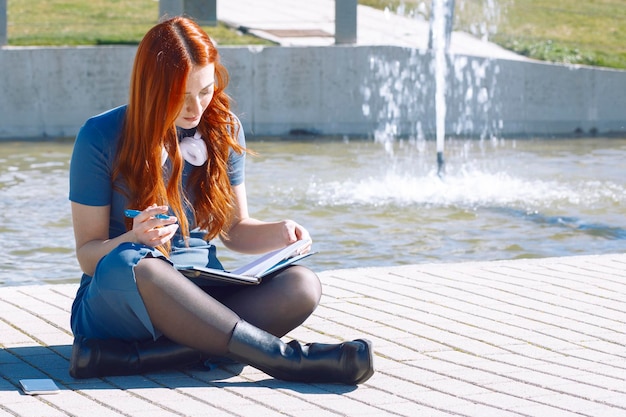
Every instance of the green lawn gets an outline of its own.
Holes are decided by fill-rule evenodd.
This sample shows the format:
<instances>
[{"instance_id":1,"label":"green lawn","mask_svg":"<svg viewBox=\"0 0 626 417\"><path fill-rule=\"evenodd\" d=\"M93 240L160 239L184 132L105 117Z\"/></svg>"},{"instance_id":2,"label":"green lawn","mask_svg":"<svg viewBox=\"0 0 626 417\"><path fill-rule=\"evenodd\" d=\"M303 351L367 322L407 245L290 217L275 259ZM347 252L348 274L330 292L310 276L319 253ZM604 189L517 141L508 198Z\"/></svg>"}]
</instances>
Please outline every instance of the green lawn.
<instances>
[{"instance_id":1,"label":"green lawn","mask_svg":"<svg viewBox=\"0 0 626 417\"><path fill-rule=\"evenodd\" d=\"M456 0L455 17L455 28L482 36L487 35L489 39L507 48L536 59L621 68L626 68L626 0ZM136 44L150 27L158 21L158 0L8 0L8 36L10 45L83 45L106 44ZM223 45L272 44L267 41L239 33L224 26L204 28L218 43ZM422 13L427 17L431 0L359 0L359 4L369 5L381 9L388 7L395 11L401 4L405 13ZM494 2L498 7L486 7Z\"/></svg>"},{"instance_id":2,"label":"green lawn","mask_svg":"<svg viewBox=\"0 0 626 417\"><path fill-rule=\"evenodd\" d=\"M159 17L159 4L157 0L8 0L8 45L87 45L110 44L137 44L149 28L157 22ZM205 27L206 32L219 44L231 45L248 44L272 44L267 41L251 36L243 35L222 25L216 27Z\"/></svg>"},{"instance_id":3,"label":"green lawn","mask_svg":"<svg viewBox=\"0 0 626 417\"><path fill-rule=\"evenodd\" d=\"M479 36L488 35L489 40L529 57L548 61L573 63L621 68L626 68L626 0L455 0L455 29L469 32ZM428 13L430 1L414 0L359 0L359 3L382 9L389 6L393 10L397 10L398 5L403 4L405 12ZM428 7L420 9L421 3L425 3ZM486 7L494 2L498 7Z\"/></svg>"},{"instance_id":4,"label":"green lawn","mask_svg":"<svg viewBox=\"0 0 626 417\"><path fill-rule=\"evenodd\" d=\"M508 48L537 59L621 68L626 68L626 0L516 0L505 14L504 24L493 38L494 41Z\"/></svg>"}]
</instances>

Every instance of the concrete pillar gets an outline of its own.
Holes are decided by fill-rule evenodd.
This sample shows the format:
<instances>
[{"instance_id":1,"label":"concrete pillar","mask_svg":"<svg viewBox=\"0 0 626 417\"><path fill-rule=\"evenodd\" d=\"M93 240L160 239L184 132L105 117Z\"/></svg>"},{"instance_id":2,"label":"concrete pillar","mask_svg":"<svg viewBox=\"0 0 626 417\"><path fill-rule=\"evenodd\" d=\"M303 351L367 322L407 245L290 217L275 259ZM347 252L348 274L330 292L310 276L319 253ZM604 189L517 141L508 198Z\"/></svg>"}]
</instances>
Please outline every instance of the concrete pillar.
<instances>
[{"instance_id":1,"label":"concrete pillar","mask_svg":"<svg viewBox=\"0 0 626 417\"><path fill-rule=\"evenodd\" d=\"M159 0L159 18L166 16L171 17L182 15L184 14L184 0Z\"/></svg>"},{"instance_id":2,"label":"concrete pillar","mask_svg":"<svg viewBox=\"0 0 626 417\"><path fill-rule=\"evenodd\" d=\"M186 15L192 18L201 25L206 26L217 26L217 21L216 0L159 0L159 17L167 16L170 17L182 15Z\"/></svg>"},{"instance_id":3,"label":"concrete pillar","mask_svg":"<svg viewBox=\"0 0 626 417\"><path fill-rule=\"evenodd\" d=\"M185 14L195 19L200 25L207 26L217 26L217 21L216 0L184 0L184 8Z\"/></svg>"},{"instance_id":4,"label":"concrete pillar","mask_svg":"<svg viewBox=\"0 0 626 417\"><path fill-rule=\"evenodd\" d=\"M357 8L358 0L335 0L335 44L355 44L357 41Z\"/></svg>"},{"instance_id":5,"label":"concrete pillar","mask_svg":"<svg viewBox=\"0 0 626 417\"><path fill-rule=\"evenodd\" d=\"M8 23L7 14L7 0L0 0L0 47L6 45L8 41L7 34L7 21Z\"/></svg>"}]
</instances>

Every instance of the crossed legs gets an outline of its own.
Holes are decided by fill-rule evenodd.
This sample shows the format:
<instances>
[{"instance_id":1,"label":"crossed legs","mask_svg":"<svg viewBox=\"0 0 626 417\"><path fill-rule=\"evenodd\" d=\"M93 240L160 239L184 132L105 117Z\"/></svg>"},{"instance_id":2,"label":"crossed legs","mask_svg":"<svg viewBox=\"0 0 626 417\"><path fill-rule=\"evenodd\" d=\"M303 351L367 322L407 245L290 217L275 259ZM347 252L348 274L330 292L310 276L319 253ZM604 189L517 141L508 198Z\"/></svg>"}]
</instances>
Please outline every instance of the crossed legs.
<instances>
[{"instance_id":1,"label":"crossed legs","mask_svg":"<svg viewBox=\"0 0 626 417\"><path fill-rule=\"evenodd\" d=\"M364 382L374 374L372 343L365 338L337 344L301 343L296 340L285 343L279 338L302 323L316 309L321 293L320 284L316 275L305 268L294 266L274 275L258 286L229 289L203 289L182 276L173 267L159 259L147 257L138 262L134 270L136 284L154 328L167 336L145 349L137 342L89 340L81 337L75 338L70 363L70 375L81 378L105 375L120 375L148 372L168 366L175 366L200 360L200 352L210 356L224 356L252 366L274 377L288 381L357 384Z\"/></svg>"},{"instance_id":2,"label":"crossed legs","mask_svg":"<svg viewBox=\"0 0 626 417\"><path fill-rule=\"evenodd\" d=\"M304 322L317 306L321 295L321 285L316 275L308 269L297 266L290 267L274 275L258 286L236 288L232 292L216 289L216 298L211 295L211 289L204 291L160 259L148 257L141 260L135 268L137 286L153 325L167 337L177 343L191 347L210 355L220 356L227 353L227 346L234 328L241 319L276 336L280 337Z\"/></svg>"}]
</instances>

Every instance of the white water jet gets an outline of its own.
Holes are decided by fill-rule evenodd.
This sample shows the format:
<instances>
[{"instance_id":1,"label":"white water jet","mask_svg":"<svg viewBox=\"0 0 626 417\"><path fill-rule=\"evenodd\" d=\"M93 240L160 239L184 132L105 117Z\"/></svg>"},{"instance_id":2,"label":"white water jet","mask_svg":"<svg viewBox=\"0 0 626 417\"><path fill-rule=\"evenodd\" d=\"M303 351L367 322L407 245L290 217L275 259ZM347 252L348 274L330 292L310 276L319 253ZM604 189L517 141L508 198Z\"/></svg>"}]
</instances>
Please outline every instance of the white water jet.
<instances>
[{"instance_id":1,"label":"white water jet","mask_svg":"<svg viewBox=\"0 0 626 417\"><path fill-rule=\"evenodd\" d=\"M446 0L433 0L432 39L433 39L435 83L436 87L435 96L436 126L436 135L438 176L442 177L444 172L445 122L446 118L446 77L447 73L446 50Z\"/></svg>"}]
</instances>

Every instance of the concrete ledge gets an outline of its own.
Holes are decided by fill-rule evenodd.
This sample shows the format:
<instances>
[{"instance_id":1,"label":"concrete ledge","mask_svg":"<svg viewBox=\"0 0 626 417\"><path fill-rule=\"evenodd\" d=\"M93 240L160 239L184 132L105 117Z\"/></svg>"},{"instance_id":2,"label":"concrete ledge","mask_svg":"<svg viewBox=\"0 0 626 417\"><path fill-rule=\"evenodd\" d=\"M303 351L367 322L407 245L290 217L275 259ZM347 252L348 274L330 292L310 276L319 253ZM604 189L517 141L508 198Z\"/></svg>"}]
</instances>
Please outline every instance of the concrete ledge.
<instances>
[{"instance_id":1,"label":"concrete ledge","mask_svg":"<svg viewBox=\"0 0 626 417\"><path fill-rule=\"evenodd\" d=\"M434 103L434 82L430 71L432 60L427 52L411 48L387 46L331 46L323 47L222 47L221 53L231 75L230 92L248 134L263 136L285 135L294 130L330 135L368 136L391 126L395 135L433 137L435 130ZM449 58L447 133L472 137L507 136L543 136L585 134L626 134L626 71L557 65L514 60L494 59L456 55ZM0 103L0 139L73 136L88 117L125 102L135 48L127 46L104 46L100 47L19 48L0 48L0 86L4 99Z\"/></svg>"}]
</instances>

